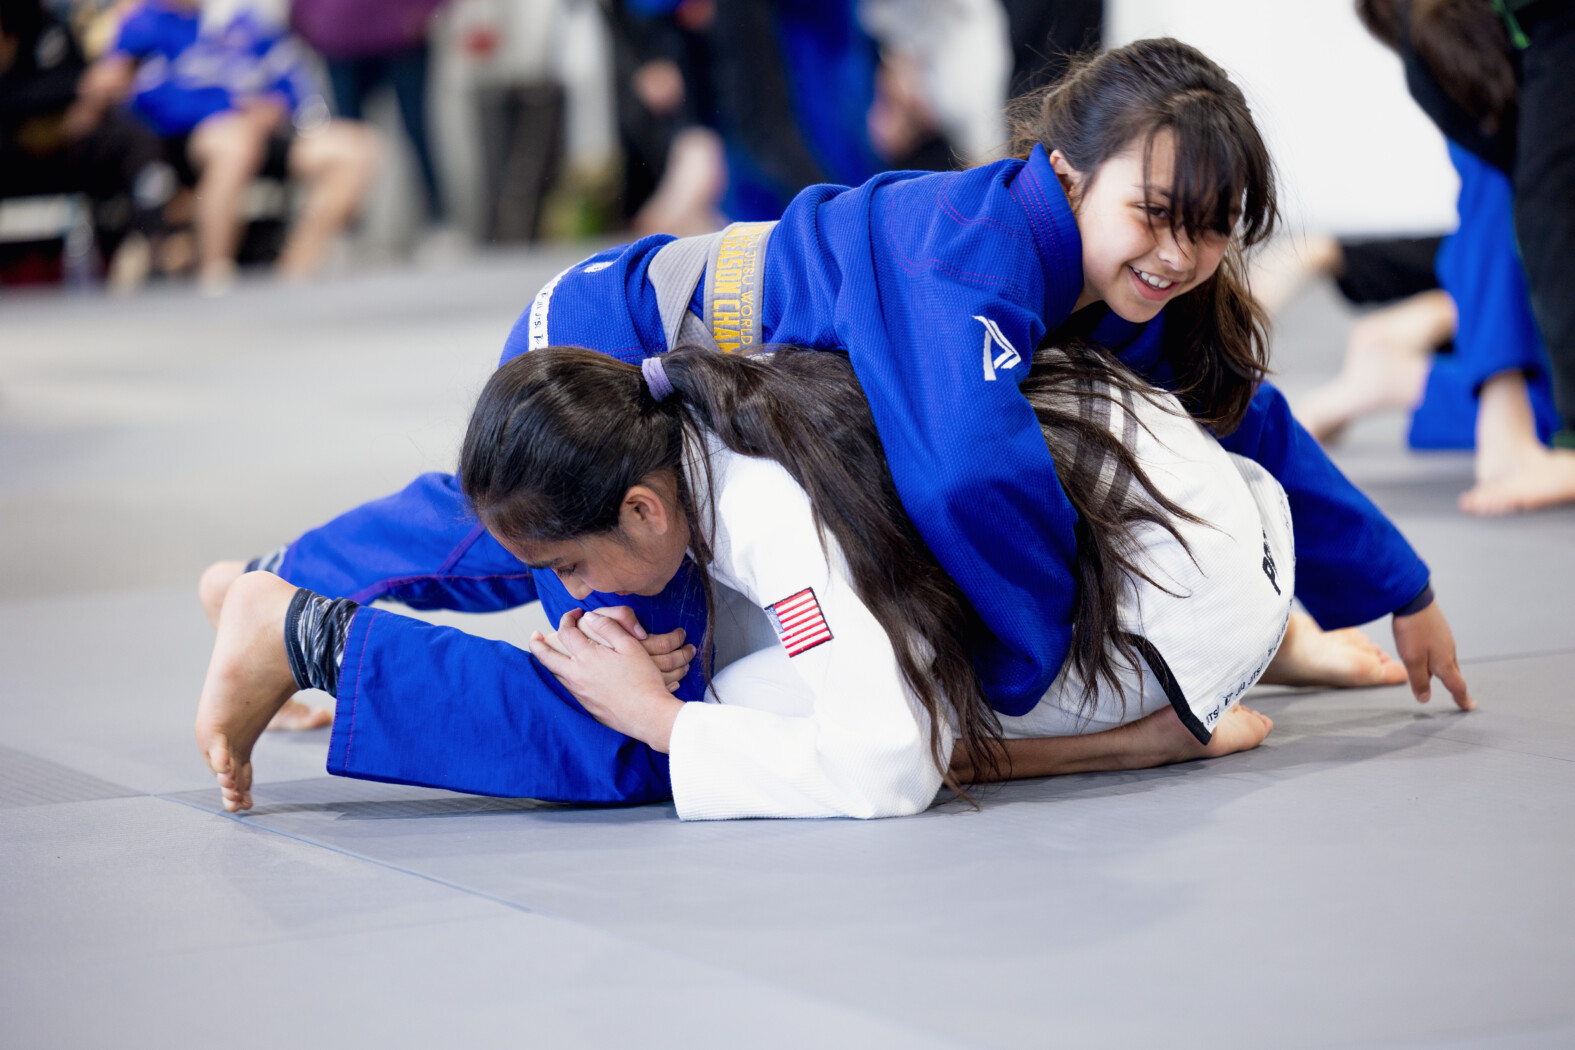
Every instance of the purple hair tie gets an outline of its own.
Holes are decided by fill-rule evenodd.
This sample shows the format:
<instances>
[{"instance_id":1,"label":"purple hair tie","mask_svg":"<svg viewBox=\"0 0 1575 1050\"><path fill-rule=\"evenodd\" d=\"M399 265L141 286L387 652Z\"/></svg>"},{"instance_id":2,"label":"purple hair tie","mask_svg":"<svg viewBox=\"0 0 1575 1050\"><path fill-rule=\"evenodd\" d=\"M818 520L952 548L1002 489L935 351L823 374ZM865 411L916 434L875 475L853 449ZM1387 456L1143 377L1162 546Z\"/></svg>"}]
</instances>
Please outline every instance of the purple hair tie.
<instances>
[{"instance_id":1,"label":"purple hair tie","mask_svg":"<svg viewBox=\"0 0 1575 1050\"><path fill-rule=\"evenodd\" d=\"M642 363L641 370L653 398L657 401L661 401L675 390L666 373L662 358L658 355L645 358Z\"/></svg>"}]
</instances>

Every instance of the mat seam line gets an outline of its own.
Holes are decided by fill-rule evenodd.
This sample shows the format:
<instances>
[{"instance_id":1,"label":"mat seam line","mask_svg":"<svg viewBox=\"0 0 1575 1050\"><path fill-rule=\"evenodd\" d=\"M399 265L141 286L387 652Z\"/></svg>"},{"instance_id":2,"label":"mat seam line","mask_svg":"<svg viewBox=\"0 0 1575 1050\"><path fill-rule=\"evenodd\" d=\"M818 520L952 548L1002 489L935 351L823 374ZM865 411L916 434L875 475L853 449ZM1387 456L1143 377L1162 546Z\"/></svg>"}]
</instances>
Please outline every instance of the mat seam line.
<instances>
[{"instance_id":1,"label":"mat seam line","mask_svg":"<svg viewBox=\"0 0 1575 1050\"><path fill-rule=\"evenodd\" d=\"M1548 656L1567 655L1575 653L1575 647L1566 647L1550 650L1538 650L1498 655L1464 658L1458 661L1463 664L1472 664L1541 657Z\"/></svg>"},{"instance_id":2,"label":"mat seam line","mask_svg":"<svg viewBox=\"0 0 1575 1050\"><path fill-rule=\"evenodd\" d=\"M398 865L312 838L246 820L228 812L211 810L192 802L166 795L154 794L153 798L187 807L202 813L221 817L241 826L281 837L367 863L391 871L409 876L471 896L492 902L521 913L549 917L547 914L525 905L436 876Z\"/></svg>"},{"instance_id":3,"label":"mat seam line","mask_svg":"<svg viewBox=\"0 0 1575 1050\"><path fill-rule=\"evenodd\" d=\"M249 821L226 811L214 811L192 802L167 795L150 793L147 797L180 805L198 812L223 818L244 827L278 836L405 875L503 906L521 913L572 924L684 958L691 957L668 946L654 945L639 938L630 938L621 932L601 928L565 916L539 911L528 906L447 880L300 835ZM766 987L781 990L856 1013L902 1030L924 1032L911 1023L861 1008L789 985L782 985L758 975L746 974L745 978ZM998 1044L964 1040L957 1043L962 1046L989 1048Z\"/></svg>"}]
</instances>

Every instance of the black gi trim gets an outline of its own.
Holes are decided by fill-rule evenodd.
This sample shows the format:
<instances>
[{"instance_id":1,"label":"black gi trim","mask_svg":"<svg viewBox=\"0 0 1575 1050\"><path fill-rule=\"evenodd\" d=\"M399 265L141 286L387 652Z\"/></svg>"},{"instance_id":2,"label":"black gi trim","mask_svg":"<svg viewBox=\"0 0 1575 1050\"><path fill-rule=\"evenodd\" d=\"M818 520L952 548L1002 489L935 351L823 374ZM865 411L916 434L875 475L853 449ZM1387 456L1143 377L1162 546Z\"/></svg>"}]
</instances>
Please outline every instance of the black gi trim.
<instances>
[{"instance_id":1,"label":"black gi trim","mask_svg":"<svg viewBox=\"0 0 1575 1050\"><path fill-rule=\"evenodd\" d=\"M1206 745L1210 742L1212 734L1197 718L1164 658L1152 643L1140 635L1128 634L1127 638L1147 662L1183 725L1189 730L1200 743Z\"/></svg>"}]
</instances>

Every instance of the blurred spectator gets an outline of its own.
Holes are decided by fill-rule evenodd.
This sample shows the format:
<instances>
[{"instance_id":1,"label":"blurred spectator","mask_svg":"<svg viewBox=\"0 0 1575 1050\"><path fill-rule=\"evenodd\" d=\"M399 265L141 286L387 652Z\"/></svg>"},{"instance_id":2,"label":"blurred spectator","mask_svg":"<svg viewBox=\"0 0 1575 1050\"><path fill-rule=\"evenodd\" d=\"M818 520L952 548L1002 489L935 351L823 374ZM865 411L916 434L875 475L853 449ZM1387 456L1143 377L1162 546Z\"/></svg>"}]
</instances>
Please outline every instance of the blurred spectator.
<instances>
[{"instance_id":1,"label":"blurred spectator","mask_svg":"<svg viewBox=\"0 0 1575 1050\"><path fill-rule=\"evenodd\" d=\"M728 186L722 209L734 222L776 218L799 190L817 182L859 185L883 167L869 142L868 113L874 101L877 50L857 21L854 0L717 0L712 35L713 78L728 166Z\"/></svg>"},{"instance_id":2,"label":"blurred spectator","mask_svg":"<svg viewBox=\"0 0 1575 1050\"><path fill-rule=\"evenodd\" d=\"M618 77L626 89L619 92L619 127L625 158L624 213L633 230L640 235L662 232L683 236L709 232L726 224L719 209L728 179L723 144L715 129L718 117L712 94L709 29L715 12L712 0L684 0L676 5L633 0L611 4Z\"/></svg>"},{"instance_id":3,"label":"blurred spectator","mask_svg":"<svg viewBox=\"0 0 1575 1050\"><path fill-rule=\"evenodd\" d=\"M671 141L676 152L664 161L664 181L652 201L663 216L706 214L693 204L724 185L719 211L731 221L775 219L798 191L819 181L858 185L883 167L870 142L868 120L875 95L876 45L858 24L853 0L627 0L627 14L636 20L669 20L687 33L704 35L705 47L685 52L690 69L671 54L648 52L637 65L629 90L651 116L666 110L677 118ZM674 110L675 69L682 75L685 100ZM720 139L693 132L701 119L712 124ZM715 158L719 149L726 162L725 185L718 179ZM690 99L714 99L714 114L701 103L688 108Z\"/></svg>"},{"instance_id":4,"label":"blurred spectator","mask_svg":"<svg viewBox=\"0 0 1575 1050\"><path fill-rule=\"evenodd\" d=\"M137 285L146 277L161 225L160 210L173 192L174 180L156 136L128 115L78 96L78 82L87 64L69 27L43 8L37 0L0 0L0 198L82 192L94 201L94 222L98 243L110 263L111 284L122 289Z\"/></svg>"},{"instance_id":5,"label":"blurred spectator","mask_svg":"<svg viewBox=\"0 0 1575 1050\"><path fill-rule=\"evenodd\" d=\"M290 23L299 36L324 57L337 115L350 120L363 121L365 100L384 85L391 88L416 159L420 180L427 242L452 240L456 236L451 228L428 131L427 108L431 54L428 38L433 14L447 0L293 0Z\"/></svg>"},{"instance_id":6,"label":"blurred spectator","mask_svg":"<svg viewBox=\"0 0 1575 1050\"><path fill-rule=\"evenodd\" d=\"M1101 47L1104 15L1104 0L1002 0L1008 16L1013 55L1013 71L1009 97L1017 98L1060 78L1066 70L1068 57Z\"/></svg>"},{"instance_id":7,"label":"blurred spectator","mask_svg":"<svg viewBox=\"0 0 1575 1050\"><path fill-rule=\"evenodd\" d=\"M1344 297L1355 304L1384 304L1353 324L1342 369L1336 379L1295 401L1296 418L1320 441L1336 441L1346 425L1369 413L1390 408L1411 411L1407 442L1417 449L1469 449L1476 446L1477 390L1498 374L1513 373L1530 408L1537 437L1546 441L1558 425L1548 380L1546 356L1529 305L1524 274L1515 247L1509 182L1502 173L1455 145L1450 152L1461 177L1458 230L1445 238L1342 242L1313 236L1287 253L1286 246L1255 265L1253 291L1265 308L1276 309L1293 289L1296 277L1318 272L1331 273Z\"/></svg>"},{"instance_id":8,"label":"blurred spectator","mask_svg":"<svg viewBox=\"0 0 1575 1050\"><path fill-rule=\"evenodd\" d=\"M860 21L881 44L883 60L870 134L883 158L896 167L918 166L907 160L920 152L930 128L969 166L995 159L1006 140L1005 108L1012 71L1012 57L1006 12L999 0L861 0Z\"/></svg>"},{"instance_id":9,"label":"blurred spectator","mask_svg":"<svg viewBox=\"0 0 1575 1050\"><path fill-rule=\"evenodd\" d=\"M220 291L233 279L245 190L257 175L301 180L309 193L276 266L281 274L298 278L317 271L331 242L357 212L377 163L379 148L375 134L362 124L328 119L326 103L313 87L293 42L259 13L243 5L225 14L205 16L200 0L148 0L129 9L111 49L90 67L83 81L83 97L104 110L131 95L132 109L164 139L169 158L186 183L196 185L195 219L199 282L205 290Z\"/></svg>"},{"instance_id":10,"label":"blurred spectator","mask_svg":"<svg viewBox=\"0 0 1575 1050\"><path fill-rule=\"evenodd\" d=\"M1356 9L1371 32L1401 55L1412 97L1448 138L1512 179L1514 223L1533 308L1548 353L1554 399L1563 422L1550 450L1538 440L1523 369L1509 369L1481 383L1477 432L1478 486L1461 500L1466 509L1481 513L1504 513L1575 500L1575 271L1568 262L1575 249L1575 0L1358 0Z\"/></svg>"}]
</instances>

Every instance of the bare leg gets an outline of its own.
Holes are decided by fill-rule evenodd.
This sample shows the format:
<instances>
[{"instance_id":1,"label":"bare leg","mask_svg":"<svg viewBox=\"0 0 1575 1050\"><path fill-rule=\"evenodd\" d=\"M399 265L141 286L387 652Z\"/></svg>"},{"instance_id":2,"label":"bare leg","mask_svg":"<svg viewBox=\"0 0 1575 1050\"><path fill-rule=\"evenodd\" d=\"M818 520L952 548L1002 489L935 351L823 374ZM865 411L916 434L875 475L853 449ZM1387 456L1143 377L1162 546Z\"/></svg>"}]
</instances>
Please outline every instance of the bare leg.
<instances>
[{"instance_id":1,"label":"bare leg","mask_svg":"<svg viewBox=\"0 0 1575 1050\"><path fill-rule=\"evenodd\" d=\"M1236 705L1221 718L1208 745L1200 744L1170 707L1130 724L1102 732L1079 736L1033 738L1004 741L1005 760L1001 777L994 777L984 771L976 772L961 754L954 756L950 769L960 783L978 783L993 779L1019 779L1079 773L1144 769L1180 762L1221 756L1258 747L1273 728L1272 720L1258 712Z\"/></svg>"},{"instance_id":2,"label":"bare leg","mask_svg":"<svg viewBox=\"0 0 1575 1050\"><path fill-rule=\"evenodd\" d=\"M1400 684L1407 681L1406 669L1356 628L1325 632L1305 613L1293 612L1280 648L1260 680L1262 684L1356 688Z\"/></svg>"},{"instance_id":3,"label":"bare leg","mask_svg":"<svg viewBox=\"0 0 1575 1050\"><path fill-rule=\"evenodd\" d=\"M707 128L691 127L675 136L669 148L667 169L657 190L632 220L633 229L642 235L653 233L668 233L680 236L705 234L721 228L725 223L717 207L726 189L726 168L721 139Z\"/></svg>"},{"instance_id":4,"label":"bare leg","mask_svg":"<svg viewBox=\"0 0 1575 1050\"><path fill-rule=\"evenodd\" d=\"M216 562L205 571L199 583L199 598L210 623L217 629L226 596L234 583L245 573L245 563L237 560ZM306 730L326 727L333 723L333 712L325 707L313 706L292 698L283 704L268 725L270 730Z\"/></svg>"},{"instance_id":5,"label":"bare leg","mask_svg":"<svg viewBox=\"0 0 1575 1050\"><path fill-rule=\"evenodd\" d=\"M190 158L199 175L195 196L194 222L197 240L199 286L210 292L223 291L233 279L245 189L262 166L267 139L272 126L266 109L227 112L206 119L193 131L188 147Z\"/></svg>"},{"instance_id":6,"label":"bare leg","mask_svg":"<svg viewBox=\"0 0 1575 1050\"><path fill-rule=\"evenodd\" d=\"M297 689L290 670L284 642L284 620L296 587L269 573L252 572L240 577L230 588L223 605L215 645L201 695L195 726L198 745L222 789L225 808L232 812L251 808L251 754L255 743L277 711Z\"/></svg>"},{"instance_id":7,"label":"bare leg","mask_svg":"<svg viewBox=\"0 0 1575 1050\"><path fill-rule=\"evenodd\" d=\"M1341 249L1337 241L1326 235L1313 235L1305 237L1293 236L1278 240L1254 256L1251 266L1249 285L1252 295L1267 313L1274 315L1284 308L1313 277L1336 271L1343 266Z\"/></svg>"},{"instance_id":8,"label":"bare leg","mask_svg":"<svg viewBox=\"0 0 1575 1050\"><path fill-rule=\"evenodd\" d=\"M1387 409L1409 409L1419 401L1424 390L1431 357L1436 348L1452 336L1456 321L1453 301L1443 292L1433 289L1363 317L1352 328L1342 369L1335 379L1298 400L1294 407L1296 417L1320 443L1334 441L1348 424L1364 415Z\"/></svg>"},{"instance_id":9,"label":"bare leg","mask_svg":"<svg viewBox=\"0 0 1575 1050\"><path fill-rule=\"evenodd\" d=\"M210 565L204 572L199 582L199 600L211 626L217 629L225 597L231 587L246 571L246 563L238 560L225 560Z\"/></svg>"},{"instance_id":10,"label":"bare leg","mask_svg":"<svg viewBox=\"0 0 1575 1050\"><path fill-rule=\"evenodd\" d=\"M1465 512L1482 515L1502 515L1575 501L1575 451L1547 448L1538 439L1524 377L1518 372L1505 372L1493 377L1483 386L1479 401L1477 428L1476 485L1460 497L1459 505Z\"/></svg>"},{"instance_id":11,"label":"bare leg","mask_svg":"<svg viewBox=\"0 0 1575 1050\"><path fill-rule=\"evenodd\" d=\"M358 122L335 120L309 135L303 135L292 144L288 160L290 175L310 185L308 200L298 217L277 263L277 271L286 278L301 279L318 271L330 244L358 212L381 159L381 145L376 133L369 127Z\"/></svg>"}]
</instances>

